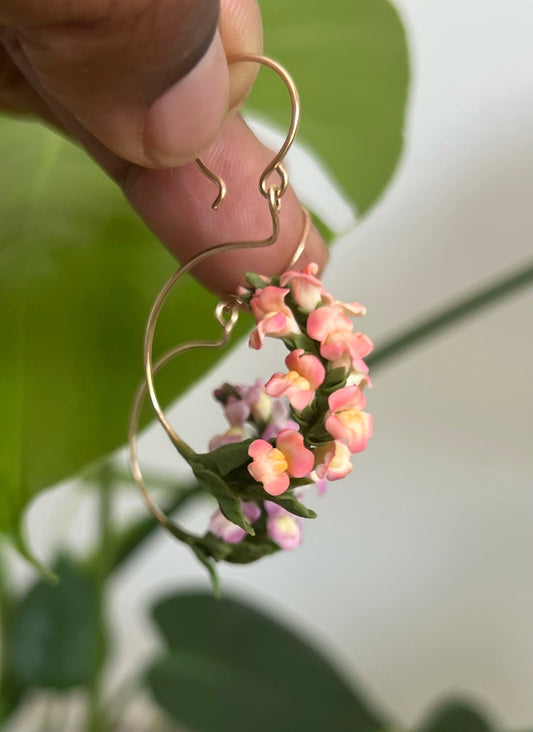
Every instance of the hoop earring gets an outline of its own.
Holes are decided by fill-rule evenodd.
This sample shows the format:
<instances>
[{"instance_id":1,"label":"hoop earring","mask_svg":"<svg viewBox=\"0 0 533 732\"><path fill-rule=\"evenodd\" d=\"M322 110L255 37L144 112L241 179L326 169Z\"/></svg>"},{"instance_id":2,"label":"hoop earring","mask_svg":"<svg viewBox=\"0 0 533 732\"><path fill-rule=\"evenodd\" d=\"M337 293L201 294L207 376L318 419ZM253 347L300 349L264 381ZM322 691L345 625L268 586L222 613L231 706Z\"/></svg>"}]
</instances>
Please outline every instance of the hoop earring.
<instances>
[{"instance_id":1,"label":"hoop earring","mask_svg":"<svg viewBox=\"0 0 533 732\"><path fill-rule=\"evenodd\" d=\"M272 528L275 523L299 528L297 517L311 518L316 515L301 503L295 490L303 484L335 479L352 470L348 455L362 449L371 433L370 415L363 411L364 401L361 390L368 381L367 370L362 359L373 347L364 334L354 333L350 317L363 314L365 309L355 303L346 305L334 299L316 278L318 267L309 264L302 273L293 270L305 248L310 228L310 214L302 207L302 234L285 272L277 279L248 274L250 289L223 298L215 308L215 318L222 330L219 339L190 341L174 347L154 362L153 345L158 318L169 294L182 277L211 256L239 249L271 247L279 238L281 204L289 183L283 162L297 134L300 118L300 100L294 81L280 64L265 56L248 54L230 57L228 63L250 62L267 66L281 78L289 93L291 108L290 127L282 145L260 176L258 187L267 204L272 226L271 234L267 238L253 241L234 241L217 244L197 254L179 268L162 287L150 311L144 337L144 378L134 397L128 432L130 459L133 477L151 513L171 533L190 547L215 578L214 563L222 559L235 562L251 561L284 547L284 537ZM278 335L291 352L286 362L309 388L299 388L278 383L282 374L273 375L279 379L268 393L286 395L290 404L291 423L296 429L282 429L269 441L260 436L268 434L259 418L248 419L255 426L258 439L243 439L199 455L179 436L160 405L153 378L169 362L187 351L198 348L220 348L228 342L241 311L252 309L258 325L250 341L252 347L260 348L264 335ZM198 537L177 526L153 500L144 481L137 450L137 436L141 410L147 394L156 416L174 446L191 467L200 484L218 501L220 521L227 523L217 531L213 521L206 536ZM288 321L276 332L266 332L261 302L276 297L281 320ZM198 158L196 165L219 189L211 208L218 211L226 196L226 183ZM267 477L269 461L277 460L288 464L275 486ZM325 314L335 321L342 337L333 344L322 338L329 328L323 322ZM350 410L358 414L358 424L347 428L339 414ZM226 407L231 398L239 402L237 389L218 400ZM268 183L273 173L278 177L277 183Z\"/></svg>"}]
</instances>

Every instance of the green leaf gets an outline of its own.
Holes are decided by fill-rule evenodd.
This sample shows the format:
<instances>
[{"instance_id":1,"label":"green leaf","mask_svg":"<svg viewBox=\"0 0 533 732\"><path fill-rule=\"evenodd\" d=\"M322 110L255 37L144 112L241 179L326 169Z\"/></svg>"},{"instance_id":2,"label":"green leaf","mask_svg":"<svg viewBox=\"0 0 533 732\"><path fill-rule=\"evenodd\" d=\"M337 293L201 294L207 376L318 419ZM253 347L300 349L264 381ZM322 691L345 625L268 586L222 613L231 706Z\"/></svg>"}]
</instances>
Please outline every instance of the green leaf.
<instances>
[{"instance_id":1,"label":"green leaf","mask_svg":"<svg viewBox=\"0 0 533 732\"><path fill-rule=\"evenodd\" d=\"M280 551L280 546L266 535L257 535L252 537L248 536L242 541L233 545L231 550L225 558L225 561L238 564L244 564L254 562L264 557Z\"/></svg>"},{"instance_id":2,"label":"green leaf","mask_svg":"<svg viewBox=\"0 0 533 732\"><path fill-rule=\"evenodd\" d=\"M201 464L194 464L193 469L195 476L203 487L217 499L220 509L226 518L252 535L254 534L254 530L246 517L244 516L240 499L220 476L213 472L205 469Z\"/></svg>"},{"instance_id":3,"label":"green leaf","mask_svg":"<svg viewBox=\"0 0 533 732\"><path fill-rule=\"evenodd\" d=\"M119 191L81 150L36 124L0 119L0 158L3 164L0 179L0 331L2 335L2 357L0 361L0 529L17 539L21 514L33 496L124 444L132 396L142 375L142 338L147 315L156 293L177 264L132 213ZM216 300L190 279L182 284L163 315L155 342L158 353L183 340L218 334L212 315ZM157 380L165 403L203 375L224 351L203 349L181 359ZM190 302L195 302L195 318L182 317L190 308Z\"/></svg>"},{"instance_id":4,"label":"green leaf","mask_svg":"<svg viewBox=\"0 0 533 732\"><path fill-rule=\"evenodd\" d=\"M486 715L477 706L467 702L452 700L444 703L440 705L430 713L419 728L417 728L417 732L494 732L495 728L488 720Z\"/></svg>"},{"instance_id":5,"label":"green leaf","mask_svg":"<svg viewBox=\"0 0 533 732\"><path fill-rule=\"evenodd\" d=\"M341 384L346 382L346 369L343 367L339 367L333 369L327 373L324 381L322 385L321 384L321 389L336 389L340 388Z\"/></svg>"},{"instance_id":6,"label":"green leaf","mask_svg":"<svg viewBox=\"0 0 533 732\"><path fill-rule=\"evenodd\" d=\"M261 5L265 29L265 53L281 61L294 78L300 93L302 108L300 139L315 150L352 200L360 213L365 213L380 196L393 173L400 156L403 140L402 134L409 81L408 53L405 32L397 12L389 0L264 0ZM279 92L280 81L266 73L251 98L254 107L262 117L270 117L284 130L287 124L288 112L287 95Z\"/></svg>"},{"instance_id":7,"label":"green leaf","mask_svg":"<svg viewBox=\"0 0 533 732\"><path fill-rule=\"evenodd\" d=\"M148 684L156 700L176 723L196 732L291 732L299 730L313 732L374 732L386 726L363 696L350 689L339 673L304 640L255 609L236 600L225 598L219 601L202 594L173 595L157 605L154 611L154 618L168 646L168 653L156 662L148 676Z\"/></svg>"},{"instance_id":8,"label":"green leaf","mask_svg":"<svg viewBox=\"0 0 533 732\"><path fill-rule=\"evenodd\" d=\"M262 289L266 287L268 283L259 275L255 273L251 272L246 272L246 278L250 286L255 289Z\"/></svg>"},{"instance_id":9,"label":"green leaf","mask_svg":"<svg viewBox=\"0 0 533 732\"><path fill-rule=\"evenodd\" d=\"M223 445L208 453L200 454L196 455L196 459L208 468L217 470L220 475L225 476L233 470L238 468L250 462L251 459L248 454L248 448L255 438L251 438L240 442Z\"/></svg>"},{"instance_id":10,"label":"green leaf","mask_svg":"<svg viewBox=\"0 0 533 732\"><path fill-rule=\"evenodd\" d=\"M288 511L293 514L300 517L310 519L316 518L317 515L315 511L304 506L295 496L292 492L288 491L283 494L276 496L269 497L269 500L281 506ZM302 479L302 484L306 486L309 482L308 479ZM291 484L298 484L298 479L292 479Z\"/></svg>"},{"instance_id":11,"label":"green leaf","mask_svg":"<svg viewBox=\"0 0 533 732\"><path fill-rule=\"evenodd\" d=\"M93 578L65 557L58 562L56 570L61 582L55 587L40 580L18 602L12 611L12 621L7 630L7 644L10 662L9 669L18 687L32 687L65 689L89 682L96 660L95 638L97 629L96 587Z\"/></svg>"},{"instance_id":12,"label":"green leaf","mask_svg":"<svg viewBox=\"0 0 533 732\"><path fill-rule=\"evenodd\" d=\"M289 348L295 348L302 349L309 353L317 353L317 343L303 333L300 334L293 334L285 340L290 344ZM308 319L307 318L307 314L305 314L304 320Z\"/></svg>"}]
</instances>

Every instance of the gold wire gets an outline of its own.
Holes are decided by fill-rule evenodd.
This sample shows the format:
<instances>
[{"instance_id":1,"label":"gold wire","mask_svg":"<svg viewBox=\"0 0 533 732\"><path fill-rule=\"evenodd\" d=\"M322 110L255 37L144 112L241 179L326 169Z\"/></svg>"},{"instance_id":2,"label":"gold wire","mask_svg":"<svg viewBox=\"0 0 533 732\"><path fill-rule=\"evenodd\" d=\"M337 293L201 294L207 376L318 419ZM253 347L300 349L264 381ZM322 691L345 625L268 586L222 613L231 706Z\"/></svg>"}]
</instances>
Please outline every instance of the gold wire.
<instances>
[{"instance_id":1,"label":"gold wire","mask_svg":"<svg viewBox=\"0 0 533 732\"><path fill-rule=\"evenodd\" d=\"M272 224L272 232L267 238L255 241L226 242L215 245L197 254L179 268L162 287L151 309L146 326L144 342L144 363L145 377L136 391L129 420L128 439L131 468L134 479L150 511L159 522L168 529L171 524L168 518L150 496L140 468L137 446L137 436L142 406L147 393L156 416L170 439L182 455L195 456L194 450L182 440L168 420L160 404L155 390L154 377L170 361L185 352L194 348L218 348L226 344L237 321L242 302L237 296L230 296L218 303L214 314L222 330L219 339L190 341L175 347L153 362L153 345L156 326L160 312L169 294L182 277L203 261L216 254L243 248L260 248L273 245L279 238L281 199L288 186L288 175L281 164L296 137L300 118L300 105L299 96L293 80L282 65L265 56L248 54L230 57L227 63L252 62L264 65L275 71L285 83L289 93L291 104L291 117L289 131L280 149L260 176L258 189L266 197ZM202 172L218 186L218 195L211 207L217 210L226 196L226 183L198 158L196 162ZM292 268L304 250L310 226L309 212L302 207L304 222L302 236L287 268ZM279 184L267 186L267 180L272 173L279 175Z\"/></svg>"},{"instance_id":2,"label":"gold wire","mask_svg":"<svg viewBox=\"0 0 533 732\"><path fill-rule=\"evenodd\" d=\"M242 54L228 57L228 66L236 63L245 62L251 62L266 66L279 75L284 82L289 93L291 105L291 119L288 133L280 149L260 176L259 183L259 190L264 197L268 198L267 180L271 173L276 172L280 178L279 193L281 197L288 186L288 175L281 164L293 143L299 128L300 118L300 100L297 88L291 76L282 65L266 56L253 54ZM218 186L219 192L211 207L217 211L226 196L227 189L224 181L198 158L195 162L203 173Z\"/></svg>"}]
</instances>

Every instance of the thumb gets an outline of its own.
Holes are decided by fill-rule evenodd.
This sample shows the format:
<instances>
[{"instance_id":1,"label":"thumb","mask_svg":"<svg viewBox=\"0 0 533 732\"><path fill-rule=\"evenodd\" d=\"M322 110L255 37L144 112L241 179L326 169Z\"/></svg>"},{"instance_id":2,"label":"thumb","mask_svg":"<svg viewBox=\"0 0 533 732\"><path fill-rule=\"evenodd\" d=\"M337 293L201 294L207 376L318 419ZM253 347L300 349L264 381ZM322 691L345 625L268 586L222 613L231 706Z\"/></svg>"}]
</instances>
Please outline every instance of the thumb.
<instances>
[{"instance_id":1,"label":"thumb","mask_svg":"<svg viewBox=\"0 0 533 732\"><path fill-rule=\"evenodd\" d=\"M4 43L19 67L36 90L62 107L108 149L128 161L147 167L169 167L179 165L196 157L215 139L226 117L228 102L228 73L224 51L217 30L219 0L130 0L127 4L106 0L57 0L52 3L36 3L23 0L15 5L8 3L7 17L2 17L3 0L0 0L0 18L4 24Z\"/></svg>"}]
</instances>

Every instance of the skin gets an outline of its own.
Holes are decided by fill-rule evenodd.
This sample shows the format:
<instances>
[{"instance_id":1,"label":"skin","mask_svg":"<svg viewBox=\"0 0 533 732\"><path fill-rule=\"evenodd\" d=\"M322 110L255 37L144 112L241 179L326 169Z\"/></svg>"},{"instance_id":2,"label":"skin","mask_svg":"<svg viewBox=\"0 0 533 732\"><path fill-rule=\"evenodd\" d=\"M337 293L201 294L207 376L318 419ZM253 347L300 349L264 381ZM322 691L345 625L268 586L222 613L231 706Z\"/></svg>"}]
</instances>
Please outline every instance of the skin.
<instances>
[{"instance_id":1,"label":"skin","mask_svg":"<svg viewBox=\"0 0 533 732\"><path fill-rule=\"evenodd\" d=\"M258 190L258 178L273 154L261 145L237 112L252 87L258 68L249 62L228 67L225 59L230 55L262 52L262 25L256 0L135 0L0 0L0 111L37 117L78 141L123 190L130 203L167 248L181 261L221 241L254 240L269 236L271 225L266 202ZM299 202L290 188L283 198L280 239L267 251L240 251L215 256L197 268L194 275L213 291L223 294L235 291L249 269L269 276L283 272L301 236L303 222ZM209 208L217 189L191 162L198 156L227 183L228 196L218 212ZM298 267L315 260L322 268L327 258L326 247L313 227Z\"/></svg>"}]
</instances>

